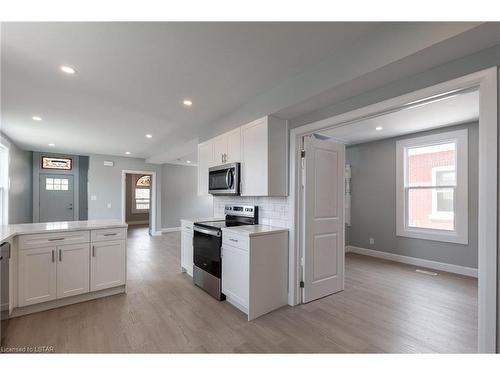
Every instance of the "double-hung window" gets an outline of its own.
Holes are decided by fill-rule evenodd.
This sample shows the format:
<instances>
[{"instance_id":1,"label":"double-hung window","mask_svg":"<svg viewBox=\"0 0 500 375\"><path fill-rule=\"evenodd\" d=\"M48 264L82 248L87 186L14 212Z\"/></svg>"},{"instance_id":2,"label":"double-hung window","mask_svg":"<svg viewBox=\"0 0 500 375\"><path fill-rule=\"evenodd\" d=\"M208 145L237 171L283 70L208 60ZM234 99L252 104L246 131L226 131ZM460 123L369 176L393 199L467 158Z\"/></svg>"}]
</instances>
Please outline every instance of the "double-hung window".
<instances>
[{"instance_id":1,"label":"double-hung window","mask_svg":"<svg viewBox=\"0 0 500 375\"><path fill-rule=\"evenodd\" d=\"M396 196L396 234L399 236L464 244L468 244L468 150L467 129L401 140L396 142L396 183L397 187Z\"/></svg>"}]
</instances>

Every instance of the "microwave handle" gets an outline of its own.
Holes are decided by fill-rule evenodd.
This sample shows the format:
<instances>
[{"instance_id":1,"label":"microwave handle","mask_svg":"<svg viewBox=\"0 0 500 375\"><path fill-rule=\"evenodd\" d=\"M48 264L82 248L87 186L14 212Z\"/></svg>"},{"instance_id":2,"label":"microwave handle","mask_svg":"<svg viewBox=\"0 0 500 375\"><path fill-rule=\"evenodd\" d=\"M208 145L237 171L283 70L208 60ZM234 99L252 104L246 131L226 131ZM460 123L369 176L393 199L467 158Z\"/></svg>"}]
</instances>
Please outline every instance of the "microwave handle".
<instances>
[{"instance_id":1,"label":"microwave handle","mask_svg":"<svg viewBox=\"0 0 500 375\"><path fill-rule=\"evenodd\" d=\"M232 170L230 169L228 169L226 173L226 179L225 177L226 182L226 186L230 189L231 189L234 182Z\"/></svg>"}]
</instances>

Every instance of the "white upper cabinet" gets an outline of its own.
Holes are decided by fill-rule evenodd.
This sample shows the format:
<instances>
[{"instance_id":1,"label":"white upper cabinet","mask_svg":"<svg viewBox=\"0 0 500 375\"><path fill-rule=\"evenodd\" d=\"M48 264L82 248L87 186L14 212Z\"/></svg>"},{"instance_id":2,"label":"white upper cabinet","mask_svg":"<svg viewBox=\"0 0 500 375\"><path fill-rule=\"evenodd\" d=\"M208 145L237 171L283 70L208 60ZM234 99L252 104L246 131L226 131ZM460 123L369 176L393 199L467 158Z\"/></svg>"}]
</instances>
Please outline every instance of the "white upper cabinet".
<instances>
[{"instance_id":1,"label":"white upper cabinet","mask_svg":"<svg viewBox=\"0 0 500 375\"><path fill-rule=\"evenodd\" d=\"M214 165L220 165L229 163L238 162L241 160L241 130L242 129L238 128L223 134L213 139L214 151Z\"/></svg>"},{"instance_id":2,"label":"white upper cabinet","mask_svg":"<svg viewBox=\"0 0 500 375\"><path fill-rule=\"evenodd\" d=\"M208 169L213 165L214 153L214 144L212 140L207 141L198 145L198 195L208 195Z\"/></svg>"},{"instance_id":3,"label":"white upper cabinet","mask_svg":"<svg viewBox=\"0 0 500 375\"><path fill-rule=\"evenodd\" d=\"M241 128L237 128L225 134L227 141L226 159L226 163L232 163L241 161Z\"/></svg>"},{"instance_id":4,"label":"white upper cabinet","mask_svg":"<svg viewBox=\"0 0 500 375\"><path fill-rule=\"evenodd\" d=\"M287 125L286 121L271 116L267 116L211 139L198 145L198 195L208 195L208 169L212 166L237 162L241 162L241 195L252 196L288 196L287 165L288 158L287 151L288 140Z\"/></svg>"},{"instance_id":5,"label":"white upper cabinet","mask_svg":"<svg viewBox=\"0 0 500 375\"><path fill-rule=\"evenodd\" d=\"M288 173L288 159L287 150L288 142L287 125L286 121L270 116L266 116L241 127L241 196L288 196L288 184L287 179Z\"/></svg>"}]
</instances>

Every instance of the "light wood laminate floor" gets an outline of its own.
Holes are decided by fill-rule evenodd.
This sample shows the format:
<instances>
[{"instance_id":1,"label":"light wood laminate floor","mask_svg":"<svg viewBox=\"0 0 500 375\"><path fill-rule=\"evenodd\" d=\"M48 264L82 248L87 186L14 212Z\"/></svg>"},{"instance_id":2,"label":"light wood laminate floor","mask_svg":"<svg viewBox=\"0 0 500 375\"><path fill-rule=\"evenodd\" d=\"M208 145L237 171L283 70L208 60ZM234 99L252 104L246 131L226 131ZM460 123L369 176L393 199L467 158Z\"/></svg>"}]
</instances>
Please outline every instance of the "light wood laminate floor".
<instances>
[{"instance_id":1,"label":"light wood laminate floor","mask_svg":"<svg viewBox=\"0 0 500 375\"><path fill-rule=\"evenodd\" d=\"M180 272L180 231L157 237L148 237L146 228L130 228L128 247L128 293L123 294L12 319L8 325L5 347L54 346L56 352L211 352L301 353L320 352L336 353L399 352L475 352L477 338L477 279L443 273L433 276L416 273L414 267L354 254L346 255L345 291L298 307L285 307L248 323L245 315L226 302L219 302L193 285L190 277Z\"/></svg>"}]
</instances>

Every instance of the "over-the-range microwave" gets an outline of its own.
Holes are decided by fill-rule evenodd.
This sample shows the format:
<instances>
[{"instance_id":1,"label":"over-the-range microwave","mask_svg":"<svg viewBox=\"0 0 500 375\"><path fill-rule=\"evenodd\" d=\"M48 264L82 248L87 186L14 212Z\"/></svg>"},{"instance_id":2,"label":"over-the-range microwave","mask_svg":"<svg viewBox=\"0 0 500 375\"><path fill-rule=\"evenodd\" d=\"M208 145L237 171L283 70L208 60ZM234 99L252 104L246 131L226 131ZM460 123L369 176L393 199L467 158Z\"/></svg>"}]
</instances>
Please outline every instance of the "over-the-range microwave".
<instances>
[{"instance_id":1,"label":"over-the-range microwave","mask_svg":"<svg viewBox=\"0 0 500 375\"><path fill-rule=\"evenodd\" d=\"M240 195L240 163L230 163L228 164L222 165L209 168L209 193L213 195Z\"/></svg>"}]
</instances>

